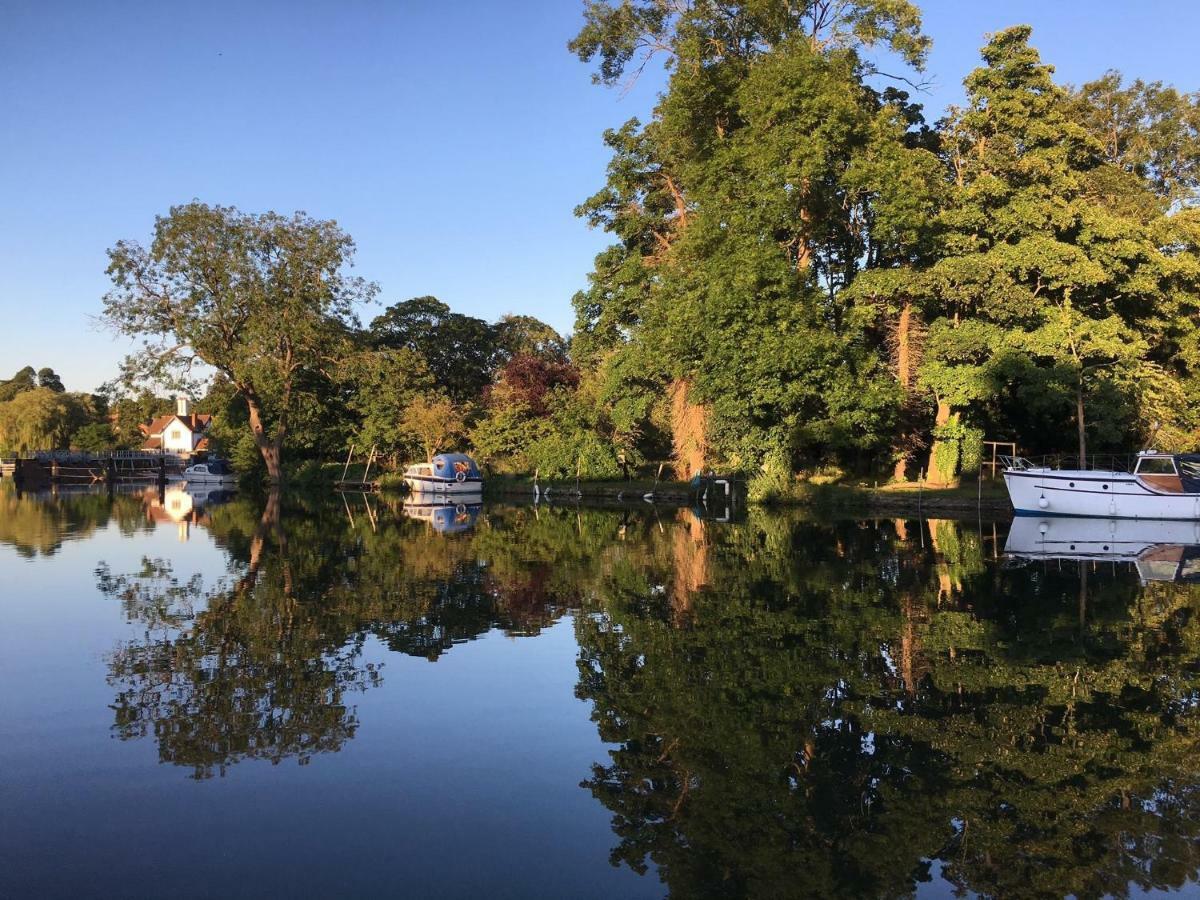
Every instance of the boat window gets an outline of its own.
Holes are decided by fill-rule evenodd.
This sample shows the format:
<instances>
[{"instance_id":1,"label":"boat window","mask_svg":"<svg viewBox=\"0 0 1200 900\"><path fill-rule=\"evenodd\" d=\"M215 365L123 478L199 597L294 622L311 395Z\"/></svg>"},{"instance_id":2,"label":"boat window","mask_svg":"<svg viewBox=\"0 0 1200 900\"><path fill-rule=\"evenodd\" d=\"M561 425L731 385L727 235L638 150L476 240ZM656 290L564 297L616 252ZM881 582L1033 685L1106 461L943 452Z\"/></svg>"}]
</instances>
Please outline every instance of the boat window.
<instances>
[{"instance_id":1,"label":"boat window","mask_svg":"<svg viewBox=\"0 0 1200 900\"><path fill-rule=\"evenodd\" d=\"M1144 457L1139 460L1137 471L1138 474L1150 475L1172 475L1176 474L1174 460L1170 457Z\"/></svg>"}]
</instances>

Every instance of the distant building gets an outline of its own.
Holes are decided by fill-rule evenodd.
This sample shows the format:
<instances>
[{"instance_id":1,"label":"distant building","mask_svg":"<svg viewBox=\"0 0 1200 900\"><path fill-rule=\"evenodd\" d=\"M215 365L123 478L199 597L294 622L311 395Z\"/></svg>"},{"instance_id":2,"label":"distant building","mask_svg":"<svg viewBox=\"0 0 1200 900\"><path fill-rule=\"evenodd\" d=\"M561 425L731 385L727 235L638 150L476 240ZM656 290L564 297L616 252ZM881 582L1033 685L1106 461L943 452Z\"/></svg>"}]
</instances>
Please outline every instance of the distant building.
<instances>
[{"instance_id":1,"label":"distant building","mask_svg":"<svg viewBox=\"0 0 1200 900\"><path fill-rule=\"evenodd\" d=\"M181 396L176 399L176 413L157 417L152 422L140 426L145 438L142 450L160 451L186 456L207 451L209 447L207 432L212 422L212 415L192 413L189 398Z\"/></svg>"}]
</instances>

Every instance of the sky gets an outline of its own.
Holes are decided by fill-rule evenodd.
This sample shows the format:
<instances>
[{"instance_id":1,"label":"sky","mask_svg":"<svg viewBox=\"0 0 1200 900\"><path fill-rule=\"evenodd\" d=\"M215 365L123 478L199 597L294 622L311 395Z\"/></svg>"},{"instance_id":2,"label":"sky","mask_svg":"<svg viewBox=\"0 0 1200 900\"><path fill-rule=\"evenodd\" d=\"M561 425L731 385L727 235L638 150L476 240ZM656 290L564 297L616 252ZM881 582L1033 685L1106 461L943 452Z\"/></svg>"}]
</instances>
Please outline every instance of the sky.
<instances>
[{"instance_id":1,"label":"sky","mask_svg":"<svg viewBox=\"0 0 1200 900\"><path fill-rule=\"evenodd\" d=\"M108 287L106 249L122 238L148 243L156 216L190 200L334 219L356 240L355 273L378 283L383 305L430 293L460 312L493 320L506 313L531 314L569 332L572 295L585 285L592 258L608 241L573 215L573 208L603 184L607 155L600 139L604 129L648 113L664 80L657 65L627 91L592 85L589 68L565 49L582 20L578 0L418 2L349 0L92 2L88 0L0 0L0 380L25 365L54 367L70 390L91 390L112 376L132 345L100 329L95 320ZM1021 22L1034 26L1033 42L1064 82L1081 83L1111 68L1188 90L1200 89L1194 37L1200 30L1200 2L1148 0L1135 4L1106 0L927 0L921 4L933 46L921 100L931 121L962 97L961 80L976 65L985 34Z\"/></svg>"}]
</instances>

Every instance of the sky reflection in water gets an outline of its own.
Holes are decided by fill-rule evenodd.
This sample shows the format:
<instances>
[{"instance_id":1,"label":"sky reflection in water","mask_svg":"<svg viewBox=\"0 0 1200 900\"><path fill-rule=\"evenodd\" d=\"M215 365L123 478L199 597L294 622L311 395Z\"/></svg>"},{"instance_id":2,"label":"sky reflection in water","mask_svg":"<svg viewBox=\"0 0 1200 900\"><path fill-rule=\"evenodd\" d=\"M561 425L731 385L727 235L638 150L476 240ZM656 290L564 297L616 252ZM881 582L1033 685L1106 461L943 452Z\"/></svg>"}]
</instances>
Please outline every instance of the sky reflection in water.
<instances>
[{"instance_id":1,"label":"sky reflection in water","mask_svg":"<svg viewBox=\"0 0 1200 900\"><path fill-rule=\"evenodd\" d=\"M250 498L137 495L22 498L0 483L0 697L0 895L319 895L363 893L516 896L945 896L957 889L999 896L1094 896L1194 886L1200 854L1200 780L1194 764L1200 691L1200 594L1187 581L1196 555L1183 538L1121 533L1124 555L1063 551L1077 537L1060 527L936 521L836 521L758 510L733 525L702 520L690 511L469 506L445 514L361 496L270 504Z\"/></svg>"}]
</instances>

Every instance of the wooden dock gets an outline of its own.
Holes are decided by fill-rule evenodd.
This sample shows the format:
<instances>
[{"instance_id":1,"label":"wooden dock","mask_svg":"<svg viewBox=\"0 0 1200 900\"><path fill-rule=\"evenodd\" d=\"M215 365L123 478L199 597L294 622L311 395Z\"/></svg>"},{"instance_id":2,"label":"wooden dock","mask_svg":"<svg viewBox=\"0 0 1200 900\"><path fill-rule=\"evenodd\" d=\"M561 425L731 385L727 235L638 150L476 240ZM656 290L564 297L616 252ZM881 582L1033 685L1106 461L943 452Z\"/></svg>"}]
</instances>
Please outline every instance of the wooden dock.
<instances>
[{"instance_id":1,"label":"wooden dock","mask_svg":"<svg viewBox=\"0 0 1200 900\"><path fill-rule=\"evenodd\" d=\"M137 454L129 453L93 454L62 451L36 454L29 457L6 460L7 465L0 473L13 479L20 488L37 489L54 484L92 485L129 482L150 484L165 483L168 474L173 474L178 467L176 460L161 454Z\"/></svg>"}]
</instances>

